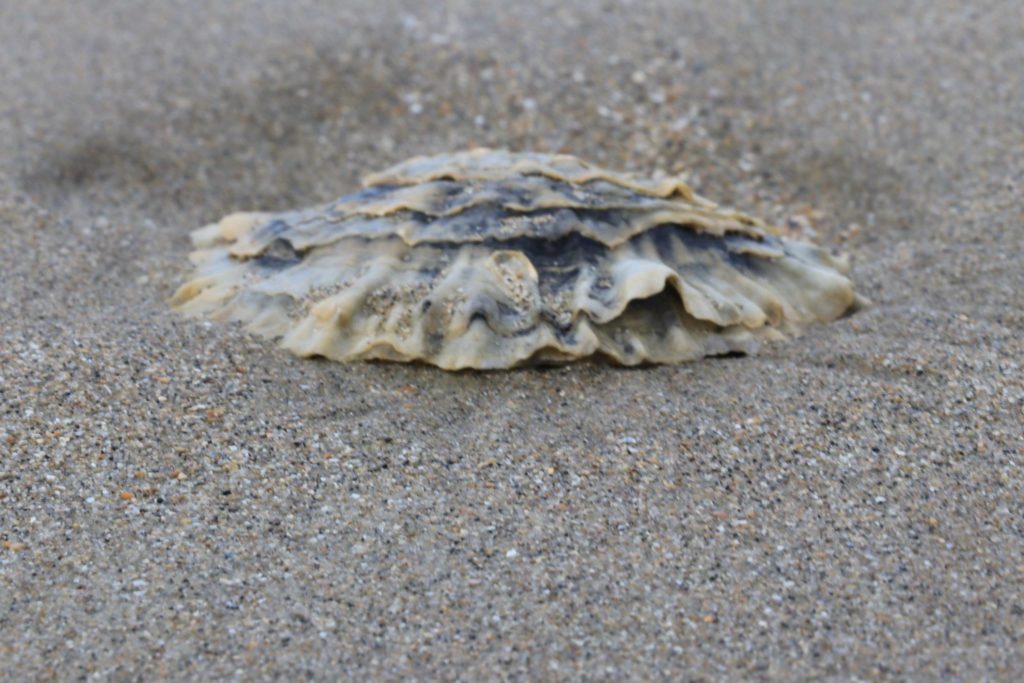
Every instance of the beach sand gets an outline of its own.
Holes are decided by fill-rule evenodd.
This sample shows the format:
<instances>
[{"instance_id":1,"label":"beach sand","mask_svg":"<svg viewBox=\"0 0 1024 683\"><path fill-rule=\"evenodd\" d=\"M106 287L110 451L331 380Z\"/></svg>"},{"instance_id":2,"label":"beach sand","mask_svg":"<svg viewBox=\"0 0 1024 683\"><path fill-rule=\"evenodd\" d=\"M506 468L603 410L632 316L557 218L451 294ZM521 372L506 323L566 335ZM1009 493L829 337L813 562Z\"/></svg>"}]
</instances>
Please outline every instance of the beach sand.
<instances>
[{"instance_id":1,"label":"beach sand","mask_svg":"<svg viewBox=\"0 0 1024 683\"><path fill-rule=\"evenodd\" d=\"M1019 3L945 0L722 2L445 2L195 2L34 0L0 9L0 530L0 678L9 680L300 679L327 680L1018 680L1024 677L1024 87L1024 32ZM234 210L282 210L325 201L355 188L361 176L407 157L476 145L569 152L614 169L685 174L701 194L798 229L851 256L858 290L873 301L871 308L756 355L637 370L592 364L494 373L448 373L424 366L299 360L233 326L181 319L166 300L189 273L187 232Z\"/></svg>"}]
</instances>

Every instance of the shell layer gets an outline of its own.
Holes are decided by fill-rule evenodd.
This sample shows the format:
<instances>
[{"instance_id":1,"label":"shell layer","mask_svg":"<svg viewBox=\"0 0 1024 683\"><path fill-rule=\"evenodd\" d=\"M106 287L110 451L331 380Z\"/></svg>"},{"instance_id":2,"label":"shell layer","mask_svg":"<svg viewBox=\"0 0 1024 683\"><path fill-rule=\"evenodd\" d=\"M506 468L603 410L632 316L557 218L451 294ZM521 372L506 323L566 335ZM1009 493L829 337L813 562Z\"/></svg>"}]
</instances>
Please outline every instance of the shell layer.
<instances>
[{"instance_id":1,"label":"shell layer","mask_svg":"<svg viewBox=\"0 0 1024 683\"><path fill-rule=\"evenodd\" d=\"M178 290L172 303L184 313L243 323L258 334L277 339L295 354L345 361L367 359L428 362L444 368L506 368L529 363L552 363L599 355L623 364L670 363L733 352L753 353L762 341L786 338L815 322L830 322L858 304L844 261L813 245L776 236L758 220L700 198L678 179L642 180L605 171L568 156L477 150L413 159L367 179L365 189L319 207L280 214L233 214L192 234L197 275Z\"/></svg>"}]
</instances>

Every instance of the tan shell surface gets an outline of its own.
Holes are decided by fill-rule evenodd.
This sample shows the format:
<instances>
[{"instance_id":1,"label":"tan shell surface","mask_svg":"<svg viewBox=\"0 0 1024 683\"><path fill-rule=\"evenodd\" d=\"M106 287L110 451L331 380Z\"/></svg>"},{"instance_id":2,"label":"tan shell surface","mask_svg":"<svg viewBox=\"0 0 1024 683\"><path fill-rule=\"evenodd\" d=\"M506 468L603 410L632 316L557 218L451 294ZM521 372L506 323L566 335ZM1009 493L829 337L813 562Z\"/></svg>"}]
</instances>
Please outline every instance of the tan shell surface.
<instances>
[{"instance_id":1,"label":"tan shell surface","mask_svg":"<svg viewBox=\"0 0 1024 683\"><path fill-rule=\"evenodd\" d=\"M754 352L761 341L785 338L812 323L834 320L858 303L843 262L814 245L772 236L759 221L696 197L681 181L642 181L608 173L570 157L475 150L467 153L414 159L368 179L366 190L314 209L281 214L235 214L193 233L196 277L179 289L172 303L184 313L240 322L302 356L318 355L341 361L372 359L429 362L444 368L505 368L533 362L561 362L598 354L623 364L679 362L728 352Z\"/></svg>"},{"instance_id":2,"label":"tan shell surface","mask_svg":"<svg viewBox=\"0 0 1024 683\"><path fill-rule=\"evenodd\" d=\"M567 154L547 154L478 148L472 150L448 154L415 157L381 172L368 176L364 181L364 187L387 185L416 185L439 179L472 180L501 180L517 176L541 176L581 186L596 181L603 181L646 195L665 198L676 196L692 201L703 201L679 178L645 179L606 170Z\"/></svg>"}]
</instances>

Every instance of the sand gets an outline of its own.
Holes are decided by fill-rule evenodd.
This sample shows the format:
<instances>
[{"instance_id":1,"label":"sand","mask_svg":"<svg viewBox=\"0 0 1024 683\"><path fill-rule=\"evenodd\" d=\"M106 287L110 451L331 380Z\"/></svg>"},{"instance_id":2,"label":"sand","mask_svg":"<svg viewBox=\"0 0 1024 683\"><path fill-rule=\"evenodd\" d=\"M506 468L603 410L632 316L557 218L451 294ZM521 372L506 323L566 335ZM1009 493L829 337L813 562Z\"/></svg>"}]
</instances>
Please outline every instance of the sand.
<instances>
[{"instance_id":1,"label":"sand","mask_svg":"<svg viewBox=\"0 0 1024 683\"><path fill-rule=\"evenodd\" d=\"M438 3L180 2L38 0L0 8L0 515L0 677L10 680L299 679L330 680L1018 680L1024 676L1024 267L1024 43L1018 2L897 1L656 2ZM187 232L232 210L281 210L327 200L353 188L361 176L409 156L478 145L572 153L621 170L680 172L703 194L803 231L852 256L858 288L874 306L755 356L631 370L594 364L500 373L447 373L428 367L300 360L236 328L175 317L165 301L189 273Z\"/></svg>"}]
</instances>

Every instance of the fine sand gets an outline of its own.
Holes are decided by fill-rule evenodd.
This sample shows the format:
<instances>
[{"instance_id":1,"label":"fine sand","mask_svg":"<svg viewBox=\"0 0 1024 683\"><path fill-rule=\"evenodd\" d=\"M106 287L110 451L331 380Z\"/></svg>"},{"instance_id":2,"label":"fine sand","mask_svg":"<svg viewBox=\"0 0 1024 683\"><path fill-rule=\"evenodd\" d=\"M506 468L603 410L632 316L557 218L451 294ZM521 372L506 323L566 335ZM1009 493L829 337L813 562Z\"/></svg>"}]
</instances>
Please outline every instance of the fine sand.
<instances>
[{"instance_id":1,"label":"fine sand","mask_svg":"<svg viewBox=\"0 0 1024 683\"><path fill-rule=\"evenodd\" d=\"M304 679L327 680L1020 680L1024 674L1024 27L1019 2L942 0L715 2L281 1L32 0L0 8L0 654L0 680ZM190 271L188 231L234 210L283 210L324 201L355 188L361 176L413 155L477 146L569 152L617 170L680 173L702 194L802 232L853 257L855 280L872 307L757 355L628 370L596 363L495 373L448 373L426 366L333 363L295 358L236 327L182 319L166 303Z\"/></svg>"}]
</instances>

